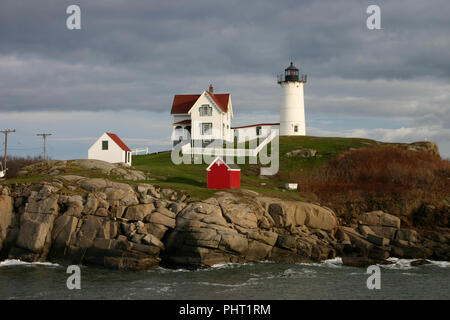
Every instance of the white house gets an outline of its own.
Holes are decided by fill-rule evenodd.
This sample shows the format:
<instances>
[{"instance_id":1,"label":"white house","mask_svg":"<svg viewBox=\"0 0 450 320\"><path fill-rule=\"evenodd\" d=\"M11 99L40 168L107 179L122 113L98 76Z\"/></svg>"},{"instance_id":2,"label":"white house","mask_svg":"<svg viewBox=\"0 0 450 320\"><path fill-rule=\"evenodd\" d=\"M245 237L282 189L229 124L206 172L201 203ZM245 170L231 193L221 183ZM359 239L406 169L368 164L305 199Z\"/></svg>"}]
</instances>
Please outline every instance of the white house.
<instances>
[{"instance_id":1,"label":"white house","mask_svg":"<svg viewBox=\"0 0 450 320\"><path fill-rule=\"evenodd\" d=\"M224 142L242 142L266 137L270 135L272 129L278 129L281 136L298 136L306 134L303 86L306 82L306 75L300 74L298 69L292 63L284 70L284 74L278 76L278 83L281 87L280 102L280 123L262 123L237 127L231 127L231 121L233 113L230 94L215 94L212 86L201 94L179 95L174 96L171 112L173 119L172 141L174 146L181 142L185 151L189 146L204 147L213 141Z\"/></svg>"},{"instance_id":2,"label":"white house","mask_svg":"<svg viewBox=\"0 0 450 320\"><path fill-rule=\"evenodd\" d=\"M187 143L189 141L191 145L206 146L214 140L223 141L233 141L233 132L231 128L231 120L233 117L233 112L230 94L226 93L222 94L215 94L212 84L209 89L200 94L180 95L175 95L172 106L171 113L173 117L173 131L172 136L173 146L183 141Z\"/></svg>"},{"instance_id":3,"label":"white house","mask_svg":"<svg viewBox=\"0 0 450 320\"><path fill-rule=\"evenodd\" d=\"M232 127L234 133L234 137L236 142L241 143L247 141L251 141L257 139L266 138L271 133L271 129L279 129L279 123L258 123L260 124L249 125L236 127Z\"/></svg>"},{"instance_id":4,"label":"white house","mask_svg":"<svg viewBox=\"0 0 450 320\"><path fill-rule=\"evenodd\" d=\"M131 151L128 147L116 134L110 133L103 133L99 139L89 148L88 153L88 159L93 159L100 160L112 163L124 163L131 166L132 160L132 156Z\"/></svg>"}]
</instances>

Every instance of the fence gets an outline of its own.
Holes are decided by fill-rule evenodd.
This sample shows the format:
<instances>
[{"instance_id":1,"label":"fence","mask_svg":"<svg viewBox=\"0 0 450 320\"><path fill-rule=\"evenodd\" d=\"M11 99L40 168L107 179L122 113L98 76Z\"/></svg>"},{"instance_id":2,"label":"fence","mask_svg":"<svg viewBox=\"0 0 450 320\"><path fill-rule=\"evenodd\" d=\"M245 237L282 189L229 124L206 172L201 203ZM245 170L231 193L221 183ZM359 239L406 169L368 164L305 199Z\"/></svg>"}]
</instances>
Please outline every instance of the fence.
<instances>
[{"instance_id":1,"label":"fence","mask_svg":"<svg viewBox=\"0 0 450 320\"><path fill-rule=\"evenodd\" d=\"M149 153L149 149L147 146L146 148L136 149L132 150L132 154L138 155L140 153L148 154Z\"/></svg>"}]
</instances>

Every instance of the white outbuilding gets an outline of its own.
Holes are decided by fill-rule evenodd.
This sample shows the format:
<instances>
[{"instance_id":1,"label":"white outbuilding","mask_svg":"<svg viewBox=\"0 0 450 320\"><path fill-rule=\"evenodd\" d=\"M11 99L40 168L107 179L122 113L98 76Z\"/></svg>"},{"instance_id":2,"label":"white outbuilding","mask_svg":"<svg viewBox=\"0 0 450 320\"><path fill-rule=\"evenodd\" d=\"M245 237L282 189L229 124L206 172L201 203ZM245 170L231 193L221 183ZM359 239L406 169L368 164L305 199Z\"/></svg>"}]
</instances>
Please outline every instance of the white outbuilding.
<instances>
[{"instance_id":1,"label":"white outbuilding","mask_svg":"<svg viewBox=\"0 0 450 320\"><path fill-rule=\"evenodd\" d=\"M116 134L104 132L101 136L88 150L88 159L93 159L100 160L112 163L123 163L127 165L131 165L132 161L132 157L131 150Z\"/></svg>"}]
</instances>

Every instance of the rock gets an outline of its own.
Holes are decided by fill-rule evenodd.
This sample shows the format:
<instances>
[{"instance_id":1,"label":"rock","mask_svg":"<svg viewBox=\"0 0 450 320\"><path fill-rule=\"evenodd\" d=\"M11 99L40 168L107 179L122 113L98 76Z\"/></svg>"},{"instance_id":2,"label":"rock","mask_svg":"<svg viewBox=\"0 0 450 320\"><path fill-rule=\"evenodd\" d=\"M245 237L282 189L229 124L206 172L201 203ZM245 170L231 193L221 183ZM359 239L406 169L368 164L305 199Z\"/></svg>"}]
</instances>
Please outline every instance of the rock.
<instances>
[{"instance_id":1,"label":"rock","mask_svg":"<svg viewBox=\"0 0 450 320\"><path fill-rule=\"evenodd\" d=\"M126 223L121 223L121 229L123 233L124 234L128 237L130 237L134 235L136 231L136 226L134 224Z\"/></svg>"},{"instance_id":2,"label":"rock","mask_svg":"<svg viewBox=\"0 0 450 320\"><path fill-rule=\"evenodd\" d=\"M182 211L186 206L186 203L182 202L175 202L169 205L169 209L174 213L175 213L175 215Z\"/></svg>"},{"instance_id":3,"label":"rock","mask_svg":"<svg viewBox=\"0 0 450 320\"><path fill-rule=\"evenodd\" d=\"M250 261L262 261L266 259L272 250L273 247L258 241L252 240L248 242L248 249L246 253L245 258L249 260Z\"/></svg>"},{"instance_id":4,"label":"rock","mask_svg":"<svg viewBox=\"0 0 450 320\"><path fill-rule=\"evenodd\" d=\"M433 251L427 248L422 247L410 246L404 246L406 247L401 247L403 251L404 254L404 258L415 259L427 259L431 257L433 253Z\"/></svg>"},{"instance_id":5,"label":"rock","mask_svg":"<svg viewBox=\"0 0 450 320\"><path fill-rule=\"evenodd\" d=\"M52 195L49 197L41 200L37 200L37 199L30 196L29 201L26 205L25 210L26 212L33 213L38 213L54 215L58 214L58 196L54 195Z\"/></svg>"},{"instance_id":6,"label":"rock","mask_svg":"<svg viewBox=\"0 0 450 320\"><path fill-rule=\"evenodd\" d=\"M128 207L125 213L125 218L132 221L141 221L145 218L144 217L151 213L155 207L153 204L140 204Z\"/></svg>"},{"instance_id":7,"label":"rock","mask_svg":"<svg viewBox=\"0 0 450 320\"><path fill-rule=\"evenodd\" d=\"M156 237L151 234L146 234L142 239L142 243L148 245L153 245L158 247L162 250L166 249L165 248L164 244Z\"/></svg>"},{"instance_id":8,"label":"rock","mask_svg":"<svg viewBox=\"0 0 450 320\"><path fill-rule=\"evenodd\" d=\"M292 250L296 249L297 245L296 244L296 239L294 236L286 235L279 235L277 239L276 246L287 249L291 249Z\"/></svg>"},{"instance_id":9,"label":"rock","mask_svg":"<svg viewBox=\"0 0 450 320\"><path fill-rule=\"evenodd\" d=\"M377 235L381 237L387 238L391 240L394 240L397 229L392 227L376 226L370 226L370 229Z\"/></svg>"},{"instance_id":10,"label":"rock","mask_svg":"<svg viewBox=\"0 0 450 320\"><path fill-rule=\"evenodd\" d=\"M255 212L257 209L254 205L247 203L248 204L243 204L237 199L231 195L226 193L222 193L222 195L217 199L223 212L223 216L229 221L242 227L247 228L256 229L258 220Z\"/></svg>"},{"instance_id":11,"label":"rock","mask_svg":"<svg viewBox=\"0 0 450 320\"><path fill-rule=\"evenodd\" d=\"M418 266L430 264L432 263L425 259L419 259L417 260L411 261L410 265L413 266Z\"/></svg>"},{"instance_id":12,"label":"rock","mask_svg":"<svg viewBox=\"0 0 450 320\"><path fill-rule=\"evenodd\" d=\"M341 230L345 232L348 236L349 237L352 244L361 249L365 252L367 253L369 251L373 248L373 244L372 244L366 240L365 239L364 237L355 230L351 228L347 227L341 227Z\"/></svg>"},{"instance_id":13,"label":"rock","mask_svg":"<svg viewBox=\"0 0 450 320\"><path fill-rule=\"evenodd\" d=\"M68 246L75 231L78 223L78 218L73 216L63 215L55 219L53 228L52 233L53 245L59 247L63 247Z\"/></svg>"},{"instance_id":14,"label":"rock","mask_svg":"<svg viewBox=\"0 0 450 320\"><path fill-rule=\"evenodd\" d=\"M220 240L219 247L223 247L225 250L229 250L233 251L237 253L241 253L247 250L248 246L248 242L247 239L238 234L233 233L221 232L220 233L221 238Z\"/></svg>"},{"instance_id":15,"label":"rock","mask_svg":"<svg viewBox=\"0 0 450 320\"><path fill-rule=\"evenodd\" d=\"M106 180L104 179L97 178L93 178L91 179L83 179L82 181L78 182L81 187L82 188L88 191L93 192L103 189L108 185ZM67 175L66 178L67 180Z\"/></svg>"},{"instance_id":16,"label":"rock","mask_svg":"<svg viewBox=\"0 0 450 320\"><path fill-rule=\"evenodd\" d=\"M340 228L338 228L335 235L336 239L342 243L350 243L350 237Z\"/></svg>"},{"instance_id":17,"label":"rock","mask_svg":"<svg viewBox=\"0 0 450 320\"><path fill-rule=\"evenodd\" d=\"M286 153L286 156L289 157L295 157L306 158L315 157L317 153L317 150L313 149L308 149L304 148L306 149L297 149Z\"/></svg>"},{"instance_id":18,"label":"rock","mask_svg":"<svg viewBox=\"0 0 450 320\"><path fill-rule=\"evenodd\" d=\"M138 233L134 234L131 238L131 241L138 244L141 243L141 242L144 237L144 235L140 234L136 234Z\"/></svg>"},{"instance_id":19,"label":"rock","mask_svg":"<svg viewBox=\"0 0 450 320\"><path fill-rule=\"evenodd\" d=\"M168 229L166 226L160 224L152 223L146 223L145 225L148 233L152 234L153 235L157 238L161 240L165 234Z\"/></svg>"},{"instance_id":20,"label":"rock","mask_svg":"<svg viewBox=\"0 0 450 320\"><path fill-rule=\"evenodd\" d=\"M368 226L366 225L359 225L358 228L361 234L365 236L368 236L370 234L374 234L373 230Z\"/></svg>"},{"instance_id":21,"label":"rock","mask_svg":"<svg viewBox=\"0 0 450 320\"><path fill-rule=\"evenodd\" d=\"M174 219L167 216L157 211L155 211L145 217L145 222L149 222L162 225L167 227L170 228L175 228L176 223Z\"/></svg>"},{"instance_id":22,"label":"rock","mask_svg":"<svg viewBox=\"0 0 450 320\"><path fill-rule=\"evenodd\" d=\"M266 209L272 219L277 227L281 227L300 226L305 225L311 228L326 230L333 230L337 225L337 220L335 214L330 210L317 205L298 201L280 201L279 199L263 198L257 199Z\"/></svg>"},{"instance_id":23,"label":"rock","mask_svg":"<svg viewBox=\"0 0 450 320\"><path fill-rule=\"evenodd\" d=\"M373 259L380 260L386 260L388 257L389 259L389 252L390 248L388 247L386 247L376 246L369 251L368 257Z\"/></svg>"},{"instance_id":24,"label":"rock","mask_svg":"<svg viewBox=\"0 0 450 320\"><path fill-rule=\"evenodd\" d=\"M77 217L81 217L82 212L84 208L83 202L83 198L79 195L70 195L72 196L68 196L60 197L59 200L67 209L63 212L64 215Z\"/></svg>"},{"instance_id":25,"label":"rock","mask_svg":"<svg viewBox=\"0 0 450 320\"><path fill-rule=\"evenodd\" d=\"M275 233L270 231L265 231L261 230L259 231L250 229L244 230L246 229L239 231L242 233L246 235L250 239L256 240L261 242L270 246L274 246L276 243L278 238L278 234Z\"/></svg>"},{"instance_id":26,"label":"rock","mask_svg":"<svg viewBox=\"0 0 450 320\"><path fill-rule=\"evenodd\" d=\"M92 242L94 238L95 238L102 227L103 223L102 222L102 218L94 216L87 216L86 220L83 221L80 231L78 233L78 238L85 241L84 245L89 245L90 247L90 242Z\"/></svg>"},{"instance_id":27,"label":"rock","mask_svg":"<svg viewBox=\"0 0 450 320\"><path fill-rule=\"evenodd\" d=\"M376 260L366 257L353 257L343 256L342 259L343 264L347 266L357 267L366 268L369 266L374 265L381 263L386 264L387 262Z\"/></svg>"},{"instance_id":28,"label":"rock","mask_svg":"<svg viewBox=\"0 0 450 320\"><path fill-rule=\"evenodd\" d=\"M1 252L3 245L3 241L6 239L7 235L8 228L9 228L12 222L13 216L13 198L7 195L0 195L0 252Z\"/></svg>"},{"instance_id":29,"label":"rock","mask_svg":"<svg viewBox=\"0 0 450 320\"><path fill-rule=\"evenodd\" d=\"M305 222L308 227L316 229L329 230L333 230L337 225L337 221L336 217L333 212L330 211L315 205L310 205L314 207L312 207L308 214L306 222Z\"/></svg>"},{"instance_id":30,"label":"rock","mask_svg":"<svg viewBox=\"0 0 450 320\"><path fill-rule=\"evenodd\" d=\"M363 224L371 226L373 225L378 226L391 227L396 228L400 228L400 220L399 218L389 214L382 211L371 211L373 212L369 212L361 214L359 218Z\"/></svg>"},{"instance_id":31,"label":"rock","mask_svg":"<svg viewBox=\"0 0 450 320\"><path fill-rule=\"evenodd\" d=\"M407 229L399 229L396 234L395 239L398 240L402 240L410 242L417 242L418 238L418 234L415 230Z\"/></svg>"},{"instance_id":32,"label":"rock","mask_svg":"<svg viewBox=\"0 0 450 320\"><path fill-rule=\"evenodd\" d=\"M18 247L29 250L35 253L40 253L43 251L46 240L51 230L53 223L53 218L43 214L36 214L33 216L23 216L21 220L19 232L16 243Z\"/></svg>"},{"instance_id":33,"label":"rock","mask_svg":"<svg viewBox=\"0 0 450 320\"><path fill-rule=\"evenodd\" d=\"M423 151L428 153L432 155L440 157L439 149L437 144L433 142L427 141L422 141L420 142L413 142L405 147L409 150L418 151Z\"/></svg>"},{"instance_id":34,"label":"rock","mask_svg":"<svg viewBox=\"0 0 450 320\"><path fill-rule=\"evenodd\" d=\"M85 205L83 210L84 214L88 215L93 214L95 213L98 207L99 202L98 201L94 194L88 194Z\"/></svg>"},{"instance_id":35,"label":"rock","mask_svg":"<svg viewBox=\"0 0 450 320\"><path fill-rule=\"evenodd\" d=\"M389 243L389 239L377 236L378 235L372 234L368 234L367 236L367 240L370 242L375 244L379 246L387 246Z\"/></svg>"},{"instance_id":36,"label":"rock","mask_svg":"<svg viewBox=\"0 0 450 320\"><path fill-rule=\"evenodd\" d=\"M174 219L176 218L176 214L169 210L163 207L160 207L155 211L162 214L170 218Z\"/></svg>"}]
</instances>

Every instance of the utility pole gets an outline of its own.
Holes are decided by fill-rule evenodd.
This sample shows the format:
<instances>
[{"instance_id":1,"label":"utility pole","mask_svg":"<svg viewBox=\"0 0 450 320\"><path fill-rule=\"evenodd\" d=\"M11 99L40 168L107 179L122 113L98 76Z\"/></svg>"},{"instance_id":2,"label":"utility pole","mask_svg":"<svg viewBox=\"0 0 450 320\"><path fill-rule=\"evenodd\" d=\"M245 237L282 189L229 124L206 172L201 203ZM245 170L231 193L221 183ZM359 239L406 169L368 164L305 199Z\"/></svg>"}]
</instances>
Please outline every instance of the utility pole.
<instances>
[{"instance_id":1,"label":"utility pole","mask_svg":"<svg viewBox=\"0 0 450 320\"><path fill-rule=\"evenodd\" d=\"M7 168L6 169L7 161L7 142L8 134L16 132L16 130L14 129L4 129L6 130L1 130L0 132L4 134L5 136L5 142L4 159L4 169L6 172Z\"/></svg>"},{"instance_id":2,"label":"utility pole","mask_svg":"<svg viewBox=\"0 0 450 320\"><path fill-rule=\"evenodd\" d=\"M53 135L50 133L42 133L40 134L35 134L38 136L42 136L43 138L43 159L45 162L46 158L46 140L47 136Z\"/></svg>"}]
</instances>

